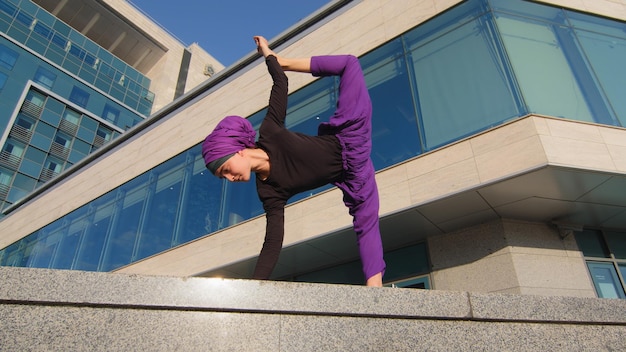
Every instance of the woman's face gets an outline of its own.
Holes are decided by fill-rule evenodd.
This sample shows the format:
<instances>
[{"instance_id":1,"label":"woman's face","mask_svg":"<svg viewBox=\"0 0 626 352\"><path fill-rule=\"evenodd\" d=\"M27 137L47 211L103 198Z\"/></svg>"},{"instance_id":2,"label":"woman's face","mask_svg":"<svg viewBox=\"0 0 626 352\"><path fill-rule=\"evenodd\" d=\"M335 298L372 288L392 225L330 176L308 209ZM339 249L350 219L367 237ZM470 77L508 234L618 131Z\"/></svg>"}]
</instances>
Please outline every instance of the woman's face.
<instances>
[{"instance_id":1,"label":"woman's face","mask_svg":"<svg viewBox=\"0 0 626 352\"><path fill-rule=\"evenodd\" d=\"M249 161L243 154L241 151L236 153L229 159L217 169L215 174L217 177L226 179L232 182L246 182L250 180L251 170L251 166Z\"/></svg>"}]
</instances>

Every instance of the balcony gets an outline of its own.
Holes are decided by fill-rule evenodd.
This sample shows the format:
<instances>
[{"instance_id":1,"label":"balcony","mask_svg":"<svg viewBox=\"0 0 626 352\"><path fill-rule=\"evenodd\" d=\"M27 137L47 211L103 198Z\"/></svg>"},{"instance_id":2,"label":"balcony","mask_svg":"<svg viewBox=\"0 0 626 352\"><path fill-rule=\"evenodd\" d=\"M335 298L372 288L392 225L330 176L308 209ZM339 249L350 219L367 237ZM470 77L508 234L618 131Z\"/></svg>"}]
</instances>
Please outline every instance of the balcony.
<instances>
[{"instance_id":1,"label":"balcony","mask_svg":"<svg viewBox=\"0 0 626 352\"><path fill-rule=\"evenodd\" d=\"M25 100L21 108L21 112L27 115L38 119L40 116L43 108L40 106L28 100Z\"/></svg>"},{"instance_id":2,"label":"balcony","mask_svg":"<svg viewBox=\"0 0 626 352\"><path fill-rule=\"evenodd\" d=\"M24 142L29 143L32 136L32 131L23 127L19 125L14 125L11 130L10 132L10 136Z\"/></svg>"},{"instance_id":3,"label":"balcony","mask_svg":"<svg viewBox=\"0 0 626 352\"><path fill-rule=\"evenodd\" d=\"M65 160L68 156L69 152L69 148L67 148L59 143L53 142L50 149L50 153Z\"/></svg>"},{"instance_id":4,"label":"balcony","mask_svg":"<svg viewBox=\"0 0 626 352\"><path fill-rule=\"evenodd\" d=\"M69 121L65 119L61 119L59 127L59 129L63 131L72 135L75 135L78 128L78 125Z\"/></svg>"},{"instance_id":5,"label":"balcony","mask_svg":"<svg viewBox=\"0 0 626 352\"><path fill-rule=\"evenodd\" d=\"M93 143L94 147L98 148L105 144L107 141L102 137L98 135L96 135Z\"/></svg>"},{"instance_id":6,"label":"balcony","mask_svg":"<svg viewBox=\"0 0 626 352\"><path fill-rule=\"evenodd\" d=\"M14 170L17 170L18 167L21 159L22 158L6 151L2 151L1 153L0 151L0 165L2 165Z\"/></svg>"},{"instance_id":7,"label":"balcony","mask_svg":"<svg viewBox=\"0 0 626 352\"><path fill-rule=\"evenodd\" d=\"M40 180L44 182L46 182L54 177L59 174L59 173L49 169L45 168L44 168L41 173L39 177Z\"/></svg>"},{"instance_id":8,"label":"balcony","mask_svg":"<svg viewBox=\"0 0 626 352\"><path fill-rule=\"evenodd\" d=\"M9 186L4 184L0 183L0 200L6 200L7 196L8 196Z\"/></svg>"}]
</instances>

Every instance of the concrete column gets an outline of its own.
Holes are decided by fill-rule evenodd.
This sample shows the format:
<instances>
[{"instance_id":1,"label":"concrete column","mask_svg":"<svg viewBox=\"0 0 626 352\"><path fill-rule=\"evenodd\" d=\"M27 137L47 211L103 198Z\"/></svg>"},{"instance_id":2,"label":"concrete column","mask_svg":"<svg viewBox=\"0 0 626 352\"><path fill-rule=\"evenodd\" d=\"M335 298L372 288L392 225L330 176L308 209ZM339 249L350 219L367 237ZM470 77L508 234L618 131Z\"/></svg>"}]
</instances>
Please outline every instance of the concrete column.
<instances>
[{"instance_id":1,"label":"concrete column","mask_svg":"<svg viewBox=\"0 0 626 352\"><path fill-rule=\"evenodd\" d=\"M595 292L584 261L572 235L562 239L557 229L547 224L526 222L503 219L456 232L430 238L428 242L431 261L433 266L432 279L434 288L444 290L465 290L475 292L491 292L554 296L595 297Z\"/></svg>"}]
</instances>

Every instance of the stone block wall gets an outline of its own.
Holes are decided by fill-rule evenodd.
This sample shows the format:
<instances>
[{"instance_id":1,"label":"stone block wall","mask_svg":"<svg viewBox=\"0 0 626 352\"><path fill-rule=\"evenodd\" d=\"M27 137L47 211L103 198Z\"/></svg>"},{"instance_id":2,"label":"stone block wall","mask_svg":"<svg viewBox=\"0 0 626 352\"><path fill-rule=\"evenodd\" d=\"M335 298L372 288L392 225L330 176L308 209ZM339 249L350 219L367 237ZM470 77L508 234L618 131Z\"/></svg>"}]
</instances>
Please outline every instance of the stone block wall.
<instances>
[{"instance_id":1,"label":"stone block wall","mask_svg":"<svg viewBox=\"0 0 626 352\"><path fill-rule=\"evenodd\" d=\"M262 281L197 278L180 278L0 267L0 345L2 350L13 351L295 351L503 351L613 351L626 349L626 301L588 298L549 297L390 288Z\"/></svg>"}]
</instances>

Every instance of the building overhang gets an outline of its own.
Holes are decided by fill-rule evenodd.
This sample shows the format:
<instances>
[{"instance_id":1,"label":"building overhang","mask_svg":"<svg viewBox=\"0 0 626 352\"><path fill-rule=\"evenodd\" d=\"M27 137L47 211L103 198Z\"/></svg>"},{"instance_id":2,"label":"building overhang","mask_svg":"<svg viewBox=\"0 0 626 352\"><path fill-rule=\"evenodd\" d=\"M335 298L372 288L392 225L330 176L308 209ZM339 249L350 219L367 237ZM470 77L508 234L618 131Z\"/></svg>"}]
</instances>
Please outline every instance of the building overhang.
<instances>
[{"instance_id":1,"label":"building overhang","mask_svg":"<svg viewBox=\"0 0 626 352\"><path fill-rule=\"evenodd\" d=\"M146 74L168 50L165 44L160 42L147 32L155 29L150 27L143 28L139 25L145 25L155 27L151 22L145 20L141 21L143 15L138 10L131 10L128 4L123 3L124 13L102 0L32 0L37 4L76 30L139 71ZM134 16L134 19L128 19L127 15Z\"/></svg>"}]
</instances>

